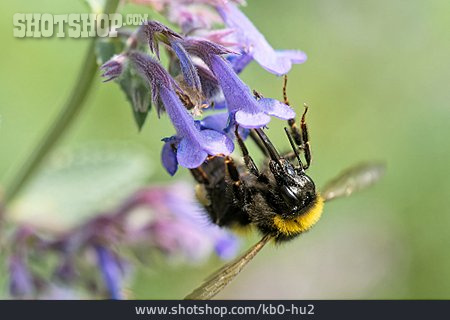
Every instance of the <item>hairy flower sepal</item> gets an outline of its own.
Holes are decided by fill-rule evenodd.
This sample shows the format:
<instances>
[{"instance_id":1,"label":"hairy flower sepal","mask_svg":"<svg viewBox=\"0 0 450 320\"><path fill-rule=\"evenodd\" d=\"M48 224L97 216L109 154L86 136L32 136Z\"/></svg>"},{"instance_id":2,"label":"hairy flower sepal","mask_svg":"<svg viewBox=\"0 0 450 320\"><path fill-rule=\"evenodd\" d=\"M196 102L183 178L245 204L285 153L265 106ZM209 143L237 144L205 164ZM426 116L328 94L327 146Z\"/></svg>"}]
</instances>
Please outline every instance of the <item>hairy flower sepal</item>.
<instances>
[{"instance_id":1,"label":"hairy flower sepal","mask_svg":"<svg viewBox=\"0 0 450 320\"><path fill-rule=\"evenodd\" d=\"M107 78L102 82L108 82L117 78L121 76L123 72L126 67L126 64L127 60L125 55L121 54L120 55L116 55L102 65L100 68L103 72L102 77Z\"/></svg>"},{"instance_id":2,"label":"hairy flower sepal","mask_svg":"<svg viewBox=\"0 0 450 320\"><path fill-rule=\"evenodd\" d=\"M155 102L158 97L159 97L177 133L175 138L170 143L176 142L172 151L176 150L176 160L182 166L188 168L195 168L201 165L206 159L208 155L228 155L234 150L234 144L229 138L222 134L213 130L201 130L184 106L177 95L175 90L176 84L167 72L157 61L146 55L138 52L133 52L128 55L136 68L139 74L150 84ZM163 163L166 168L170 167L169 173L174 173L173 157L163 157ZM169 155L171 151L166 147L162 149ZM168 163L166 159L170 159L171 163Z\"/></svg>"}]
</instances>

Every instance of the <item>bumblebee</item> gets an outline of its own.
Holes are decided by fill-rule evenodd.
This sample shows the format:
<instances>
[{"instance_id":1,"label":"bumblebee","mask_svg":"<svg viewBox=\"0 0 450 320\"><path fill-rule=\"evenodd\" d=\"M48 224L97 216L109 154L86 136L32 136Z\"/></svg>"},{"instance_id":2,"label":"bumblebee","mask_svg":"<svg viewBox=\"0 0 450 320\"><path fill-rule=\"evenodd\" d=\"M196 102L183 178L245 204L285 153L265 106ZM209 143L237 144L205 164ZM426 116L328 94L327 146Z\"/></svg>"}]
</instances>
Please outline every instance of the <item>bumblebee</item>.
<instances>
[{"instance_id":1,"label":"bumblebee","mask_svg":"<svg viewBox=\"0 0 450 320\"><path fill-rule=\"evenodd\" d=\"M305 173L311 161L306 123L305 118L307 107L301 121L301 131L296 128L295 121L291 121L291 128L293 135L301 150L305 151L306 165L302 163L291 133L286 128L286 132L293 149L292 153L285 155L280 155L262 129L253 129L250 135L268 158L264 166L259 170L249 153L244 141L240 136L238 130L235 130L236 139L243 155L244 164L238 164L230 157L214 157L198 168L190 170L198 183L196 190L197 197L204 206L215 224L225 227L243 228L254 226L263 234L271 234L276 241L283 241L292 239L313 226L320 218L323 207L323 198L317 193L314 181ZM298 160L296 166L292 163L294 159Z\"/></svg>"},{"instance_id":2,"label":"bumblebee","mask_svg":"<svg viewBox=\"0 0 450 320\"><path fill-rule=\"evenodd\" d=\"M264 236L261 240L240 257L222 268L211 276L198 288L185 298L190 299L210 299L223 289L262 248L272 239L278 243L293 239L309 229L320 219L325 202L338 197L348 195L375 182L383 173L383 166L378 164L363 164L346 171L327 185L321 195L318 191L312 179L306 172L311 163L311 154L308 129L306 121L307 106L306 105L298 127L294 119L289 120L285 132L293 150L285 154L280 154L262 129L251 129L249 135L267 158L260 170L250 155L237 127L234 132L243 157L243 163L238 163L231 157L212 157L199 167L190 171L197 182L196 191L197 198L207 211L213 223L222 227L237 228L246 228L255 227ZM286 77L283 91L285 103L289 104L286 94ZM300 158L302 152L304 161Z\"/></svg>"}]
</instances>

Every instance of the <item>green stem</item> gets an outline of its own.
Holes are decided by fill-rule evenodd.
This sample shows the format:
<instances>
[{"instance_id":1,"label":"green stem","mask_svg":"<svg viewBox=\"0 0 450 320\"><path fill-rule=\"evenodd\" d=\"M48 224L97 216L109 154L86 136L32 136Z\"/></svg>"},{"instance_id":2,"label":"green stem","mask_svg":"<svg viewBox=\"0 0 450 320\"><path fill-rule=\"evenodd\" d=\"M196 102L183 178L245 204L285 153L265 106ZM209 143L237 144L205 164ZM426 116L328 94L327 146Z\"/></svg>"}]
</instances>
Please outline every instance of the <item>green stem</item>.
<instances>
[{"instance_id":1,"label":"green stem","mask_svg":"<svg viewBox=\"0 0 450 320\"><path fill-rule=\"evenodd\" d=\"M74 87L69 97L63 106L57 118L53 123L37 146L28 158L5 192L2 204L6 207L11 201L17 195L30 179L46 157L73 122L82 109L85 100L88 94L98 69L95 53L95 37L90 42L88 50L82 65L82 69L78 77ZM107 0L103 12L108 14L116 11L120 0Z\"/></svg>"}]
</instances>

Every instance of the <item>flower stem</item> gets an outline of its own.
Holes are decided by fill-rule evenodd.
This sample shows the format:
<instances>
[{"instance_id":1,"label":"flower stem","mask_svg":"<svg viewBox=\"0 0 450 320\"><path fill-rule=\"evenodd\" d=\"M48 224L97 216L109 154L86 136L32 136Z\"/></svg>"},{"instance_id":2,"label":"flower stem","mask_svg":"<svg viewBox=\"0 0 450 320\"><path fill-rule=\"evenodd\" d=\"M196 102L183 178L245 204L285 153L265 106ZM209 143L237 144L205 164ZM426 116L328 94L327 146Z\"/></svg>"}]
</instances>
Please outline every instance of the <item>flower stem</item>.
<instances>
[{"instance_id":1,"label":"flower stem","mask_svg":"<svg viewBox=\"0 0 450 320\"><path fill-rule=\"evenodd\" d=\"M6 207L23 188L52 149L74 121L82 109L85 100L88 94L96 74L98 68L95 53L95 37L90 42L82 67L71 93L69 97L66 101L56 119L33 151L6 190L3 199L3 205ZM116 11L120 0L107 0L103 12L108 14Z\"/></svg>"}]
</instances>

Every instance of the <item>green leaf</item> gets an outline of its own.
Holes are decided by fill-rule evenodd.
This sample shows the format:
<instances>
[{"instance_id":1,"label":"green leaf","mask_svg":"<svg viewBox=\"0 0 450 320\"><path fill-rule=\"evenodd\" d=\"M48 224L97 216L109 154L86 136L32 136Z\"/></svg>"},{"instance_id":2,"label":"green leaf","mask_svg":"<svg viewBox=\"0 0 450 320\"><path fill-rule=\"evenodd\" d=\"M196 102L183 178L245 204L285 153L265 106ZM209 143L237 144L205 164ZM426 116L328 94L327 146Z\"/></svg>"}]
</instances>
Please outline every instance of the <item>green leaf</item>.
<instances>
[{"instance_id":1,"label":"green leaf","mask_svg":"<svg viewBox=\"0 0 450 320\"><path fill-rule=\"evenodd\" d=\"M122 75L118 81L122 90L125 94L132 108L133 115L139 130L141 130L144 124L148 114L151 109L151 93L150 89L146 86L141 77L136 74L133 69L127 68Z\"/></svg>"},{"instance_id":2,"label":"green leaf","mask_svg":"<svg viewBox=\"0 0 450 320\"><path fill-rule=\"evenodd\" d=\"M121 76L116 80L119 84L127 99L131 106L133 115L139 130L141 130L144 124L148 114L151 109L151 91L142 80L140 76L135 73L133 69L128 67L127 65ZM97 62L99 66L111 59L114 55L123 51L125 44L117 39L98 39L96 43L96 50Z\"/></svg>"},{"instance_id":3,"label":"green leaf","mask_svg":"<svg viewBox=\"0 0 450 320\"><path fill-rule=\"evenodd\" d=\"M54 156L49 163L32 182L12 206L10 213L10 218L17 222L35 225L42 229L57 232L62 232L82 223L95 215L113 210L123 201L142 186L150 175L152 168L143 150L135 146L116 144L95 144L73 150L59 153Z\"/></svg>"}]
</instances>

